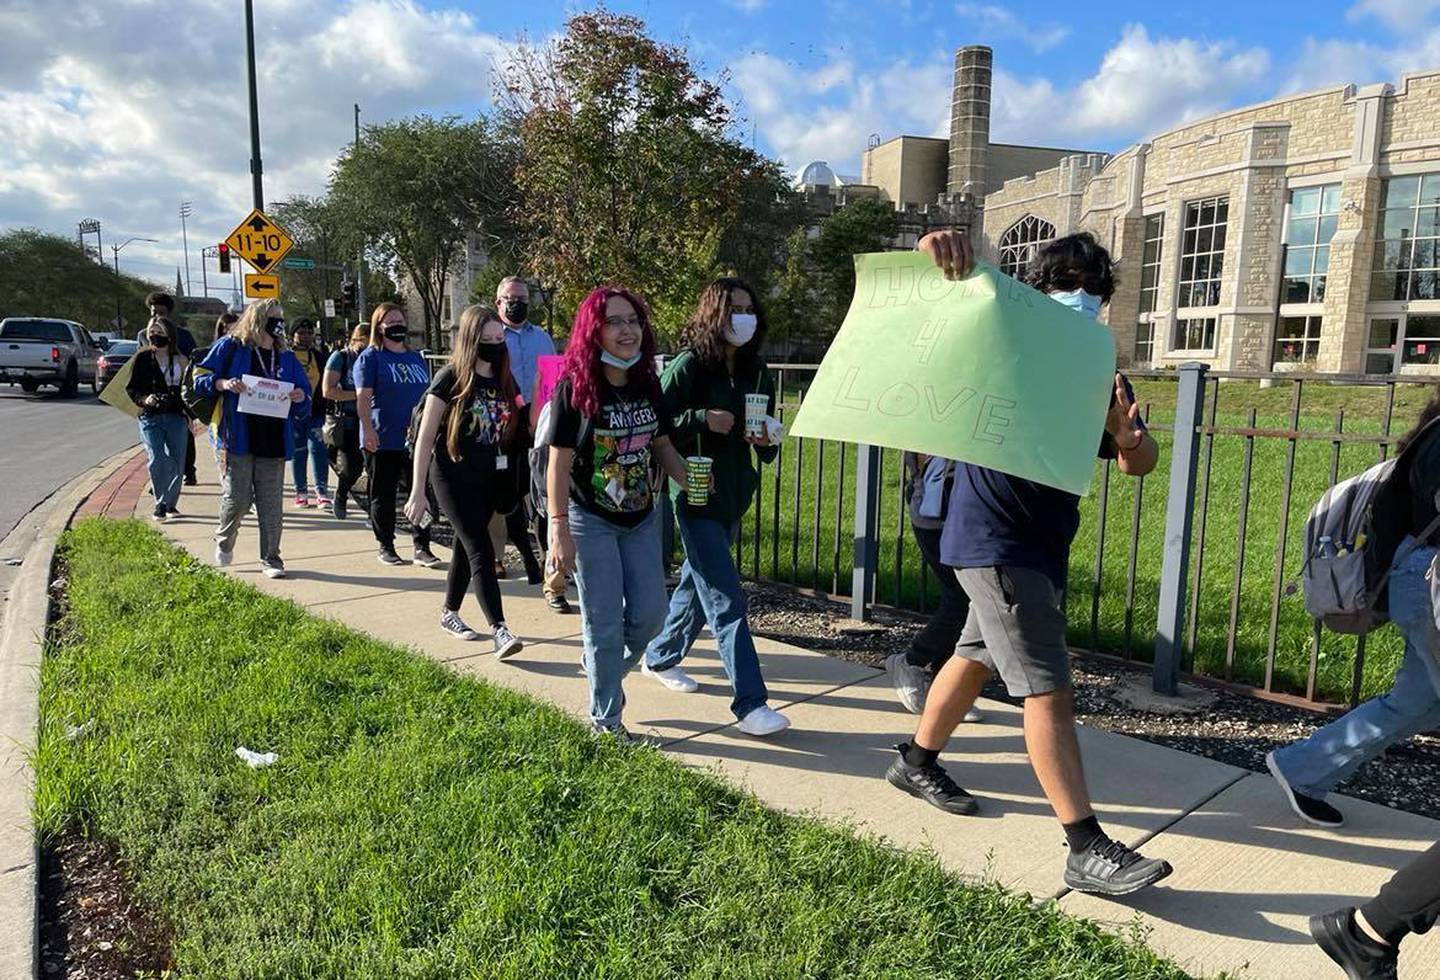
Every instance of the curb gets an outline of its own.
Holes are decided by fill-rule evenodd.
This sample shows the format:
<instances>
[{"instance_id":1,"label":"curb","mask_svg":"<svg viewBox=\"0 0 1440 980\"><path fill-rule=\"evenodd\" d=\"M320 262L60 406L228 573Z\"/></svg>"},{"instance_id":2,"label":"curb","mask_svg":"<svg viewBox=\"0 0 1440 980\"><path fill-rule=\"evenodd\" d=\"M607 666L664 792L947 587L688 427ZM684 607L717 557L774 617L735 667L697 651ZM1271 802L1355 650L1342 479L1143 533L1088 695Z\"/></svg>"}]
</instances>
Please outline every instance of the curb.
<instances>
[{"instance_id":1,"label":"curb","mask_svg":"<svg viewBox=\"0 0 1440 980\"><path fill-rule=\"evenodd\" d=\"M30 765L38 730L39 671L51 608L50 588L56 544L78 511L111 474L131 463L136 451L133 446L111 456L61 487L16 527L38 525L34 541L26 551L0 629L0 980L35 980L39 975L38 901L39 897L38 844L33 824L34 771Z\"/></svg>"}]
</instances>

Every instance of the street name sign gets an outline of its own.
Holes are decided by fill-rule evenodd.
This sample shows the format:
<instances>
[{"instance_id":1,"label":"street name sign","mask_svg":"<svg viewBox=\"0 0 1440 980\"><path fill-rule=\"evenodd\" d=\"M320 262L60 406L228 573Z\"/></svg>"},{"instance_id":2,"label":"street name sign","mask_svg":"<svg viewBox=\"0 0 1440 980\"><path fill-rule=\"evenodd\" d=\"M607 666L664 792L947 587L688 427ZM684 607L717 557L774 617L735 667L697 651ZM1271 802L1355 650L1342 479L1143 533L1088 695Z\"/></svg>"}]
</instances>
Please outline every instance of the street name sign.
<instances>
[{"instance_id":1,"label":"street name sign","mask_svg":"<svg viewBox=\"0 0 1440 980\"><path fill-rule=\"evenodd\" d=\"M301 270L312 270L316 269L317 265L316 261L311 258L295 257L289 257L280 262L281 267L288 269Z\"/></svg>"}]
</instances>

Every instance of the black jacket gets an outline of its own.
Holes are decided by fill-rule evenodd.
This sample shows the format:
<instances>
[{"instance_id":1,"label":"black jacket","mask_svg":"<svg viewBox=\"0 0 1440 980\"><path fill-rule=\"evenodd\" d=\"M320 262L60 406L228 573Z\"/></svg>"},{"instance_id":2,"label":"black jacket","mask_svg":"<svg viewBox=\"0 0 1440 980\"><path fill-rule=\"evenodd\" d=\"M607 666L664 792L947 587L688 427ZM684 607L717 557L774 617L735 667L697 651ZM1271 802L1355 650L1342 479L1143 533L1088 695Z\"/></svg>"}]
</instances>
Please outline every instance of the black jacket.
<instances>
[{"instance_id":1,"label":"black jacket","mask_svg":"<svg viewBox=\"0 0 1440 980\"><path fill-rule=\"evenodd\" d=\"M184 407L179 395L179 381L183 374L183 369L176 368L174 385L169 384L164 373L164 361L153 348L145 347L136 353L131 377L126 390L131 399L141 411L142 416L184 413ZM153 406L146 403L149 396L159 396L159 403Z\"/></svg>"}]
</instances>

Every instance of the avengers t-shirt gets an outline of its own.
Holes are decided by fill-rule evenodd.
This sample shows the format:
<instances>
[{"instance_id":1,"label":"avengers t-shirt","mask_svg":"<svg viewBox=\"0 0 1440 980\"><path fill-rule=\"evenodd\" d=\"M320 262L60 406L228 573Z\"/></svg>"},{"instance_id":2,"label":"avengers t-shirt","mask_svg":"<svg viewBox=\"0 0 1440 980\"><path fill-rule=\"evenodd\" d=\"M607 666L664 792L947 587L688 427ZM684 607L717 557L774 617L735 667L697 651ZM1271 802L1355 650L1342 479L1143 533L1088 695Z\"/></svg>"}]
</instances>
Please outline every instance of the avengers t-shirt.
<instances>
[{"instance_id":1,"label":"avengers t-shirt","mask_svg":"<svg viewBox=\"0 0 1440 980\"><path fill-rule=\"evenodd\" d=\"M552 392L553 433L552 446L575 450L571 476L571 500L589 511L619 526L633 527L646 518L654 505L655 487L652 481L652 449L655 438L671 435L671 425L648 394L630 385L618 389L601 380L600 406L582 440L580 434L582 415L572 404L572 381L565 377Z\"/></svg>"}]
</instances>

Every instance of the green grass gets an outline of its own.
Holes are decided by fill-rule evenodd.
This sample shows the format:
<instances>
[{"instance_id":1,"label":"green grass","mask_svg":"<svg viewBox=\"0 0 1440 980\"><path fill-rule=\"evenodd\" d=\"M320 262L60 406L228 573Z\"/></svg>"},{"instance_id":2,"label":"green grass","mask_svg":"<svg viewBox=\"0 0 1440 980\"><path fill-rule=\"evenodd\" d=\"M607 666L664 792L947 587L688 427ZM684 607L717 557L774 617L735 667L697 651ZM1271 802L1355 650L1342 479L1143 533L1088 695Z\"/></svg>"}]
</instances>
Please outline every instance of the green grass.
<instances>
[{"instance_id":1,"label":"green grass","mask_svg":"<svg viewBox=\"0 0 1440 980\"><path fill-rule=\"evenodd\" d=\"M1189 613L1197 616L1195 645L1187 648L1186 664L1204 674L1262 685L1269 640L1288 441L1274 438L1255 438L1233 669L1226 666L1232 588L1240 553L1237 543L1245 439L1237 435L1214 436L1209 491L1205 499L1205 546L1202 553L1192 549L1191 582L1199 555L1201 575L1198 593L1190 596ZM1092 602L1103 464L1081 508L1082 524L1072 550L1067 602L1072 645L1149 660L1153 649L1169 471L1170 433L1156 432L1162 451L1161 467L1141 484L1114 471L1110 474L1098 616L1092 633ZM849 595L856 448L826 442L824 482L817 480L818 441L804 440L798 501L795 482L800 439L787 438L779 468L777 540L776 469L768 468L761 477L759 565L754 544L756 510L745 517L741 556L746 574ZM900 453L886 451L880 510L881 545L876 598L916 610L921 606L921 560L904 519L900 495ZM1380 432L1387 398L1383 388L1308 384L1302 398L1301 430L1334 431L1337 411L1343 408L1345 433ZM1334 443L1297 442L1282 581L1299 579L1301 529L1312 505L1330 483ZM1299 594L1278 600L1273 688L1305 695L1315 632ZM1264 390L1253 382L1221 382L1215 423L1227 427L1244 427L1254 406L1257 428L1288 429L1294 388L1288 383ZM1349 697L1356 646L1354 638L1324 634L1316 663L1316 697L1343 702ZM1361 696L1387 690L1402 652L1402 642L1391 627L1367 638ZM1170 379L1137 379L1137 395L1155 424L1173 422L1176 384ZM1432 389L1405 385L1397 388L1391 431L1403 434ZM1375 445L1345 445L1337 469L1342 480L1379 460ZM1129 572L1136 493L1142 497L1132 588ZM931 581L924 600L932 609L937 593ZM1201 477L1211 449L1202 441ZM813 533L819 503L818 563ZM793 407L798 398L792 384L784 400ZM1198 536L1202 510L1197 502L1195 528ZM1217 389L1207 386L1207 409ZM844 452L843 481L837 463Z\"/></svg>"},{"instance_id":2,"label":"green grass","mask_svg":"<svg viewBox=\"0 0 1440 980\"><path fill-rule=\"evenodd\" d=\"M961 883L928 855L904 853L846 830L768 810L752 798L649 750L627 751L597 742L559 710L500 688L458 676L421 656L365 637L211 571L139 523L91 520L67 534L68 606L43 662L36 818L43 836L74 827L115 842L131 868L140 899L174 925L178 972L205 977L735 977L1180 978L1132 937L1121 939L988 884ZM237 744L280 754L275 767L251 771L232 755ZM66 730L94 719L93 728L71 740Z\"/></svg>"}]
</instances>

